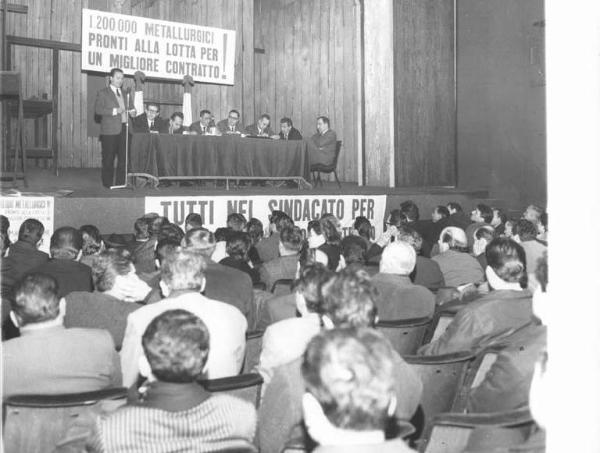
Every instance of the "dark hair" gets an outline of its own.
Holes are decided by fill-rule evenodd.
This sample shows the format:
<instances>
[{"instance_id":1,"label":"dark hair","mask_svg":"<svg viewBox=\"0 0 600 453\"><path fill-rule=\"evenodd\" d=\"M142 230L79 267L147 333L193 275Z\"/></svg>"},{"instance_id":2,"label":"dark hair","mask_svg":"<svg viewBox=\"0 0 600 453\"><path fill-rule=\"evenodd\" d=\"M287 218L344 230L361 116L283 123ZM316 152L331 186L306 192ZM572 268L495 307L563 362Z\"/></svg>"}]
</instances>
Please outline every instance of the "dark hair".
<instances>
[{"instance_id":1,"label":"dark hair","mask_svg":"<svg viewBox=\"0 0 600 453\"><path fill-rule=\"evenodd\" d=\"M92 277L95 289L102 292L107 291L113 288L117 275L125 276L132 272L132 262L130 253L126 250L122 249L111 249L100 254L95 257L92 264Z\"/></svg>"},{"instance_id":2,"label":"dark hair","mask_svg":"<svg viewBox=\"0 0 600 453\"><path fill-rule=\"evenodd\" d=\"M285 212L278 210L273 210L269 217L269 223L274 224L277 232L281 232L284 227L290 227L294 226L294 222Z\"/></svg>"},{"instance_id":3,"label":"dark hair","mask_svg":"<svg viewBox=\"0 0 600 453\"><path fill-rule=\"evenodd\" d=\"M507 216L500 208L492 207L492 212L496 211L501 222L501 224L504 224L506 222L507 218Z\"/></svg>"},{"instance_id":4,"label":"dark hair","mask_svg":"<svg viewBox=\"0 0 600 453\"><path fill-rule=\"evenodd\" d=\"M265 119L266 119L270 121L270 116L268 114L264 113L260 115L259 120L264 118Z\"/></svg>"},{"instance_id":5,"label":"dark hair","mask_svg":"<svg viewBox=\"0 0 600 453\"><path fill-rule=\"evenodd\" d=\"M526 259L524 249L517 243L511 239L500 237L492 240L486 248L486 255L487 263L502 280L509 283L520 283L522 287L526 287L527 279Z\"/></svg>"},{"instance_id":6,"label":"dark hair","mask_svg":"<svg viewBox=\"0 0 600 453\"><path fill-rule=\"evenodd\" d=\"M214 234L215 240L218 242L226 242L232 230L226 227L219 227L221 228L217 228Z\"/></svg>"},{"instance_id":7,"label":"dark hair","mask_svg":"<svg viewBox=\"0 0 600 453\"><path fill-rule=\"evenodd\" d=\"M493 212L491 208L488 205L479 203L481 204L476 204L476 208L480 213L485 223L491 223L493 216Z\"/></svg>"},{"instance_id":8,"label":"dark hair","mask_svg":"<svg viewBox=\"0 0 600 453\"><path fill-rule=\"evenodd\" d=\"M287 250L300 252L302 248L303 242L304 242L302 232L298 227L292 226L294 227L287 227L282 230L280 234L280 240L283 245Z\"/></svg>"},{"instance_id":9,"label":"dark hair","mask_svg":"<svg viewBox=\"0 0 600 453\"><path fill-rule=\"evenodd\" d=\"M160 113L160 106L157 102L151 101L150 102L146 102L146 109L147 109L151 106L153 106L157 108Z\"/></svg>"},{"instance_id":10,"label":"dark hair","mask_svg":"<svg viewBox=\"0 0 600 453\"><path fill-rule=\"evenodd\" d=\"M144 217L136 219L134 226L135 238L139 240L142 239L148 239L150 236L149 229L150 231L150 225L148 219Z\"/></svg>"},{"instance_id":11,"label":"dark hair","mask_svg":"<svg viewBox=\"0 0 600 453\"><path fill-rule=\"evenodd\" d=\"M38 219L29 218L24 221L21 225L19 229L18 238L19 241L23 241L32 244L37 244L42 237L44 233L45 229L42 223Z\"/></svg>"},{"instance_id":12,"label":"dark hair","mask_svg":"<svg viewBox=\"0 0 600 453\"><path fill-rule=\"evenodd\" d=\"M378 296L378 291L372 283L368 274L365 270L347 266L322 285L323 304L320 311L328 316L336 327L365 327L374 325L377 311L375 303Z\"/></svg>"},{"instance_id":13,"label":"dark hair","mask_svg":"<svg viewBox=\"0 0 600 453\"><path fill-rule=\"evenodd\" d=\"M94 255L100 251L102 246L102 238L100 232L96 226L92 225L82 225L79 230L81 232L82 236L83 243L82 248L82 252L84 256Z\"/></svg>"},{"instance_id":14,"label":"dark hair","mask_svg":"<svg viewBox=\"0 0 600 453\"><path fill-rule=\"evenodd\" d=\"M401 225L397 227L398 232L397 237L399 241L405 242L413 247L418 255L421 250L423 242L422 236L413 228L407 225Z\"/></svg>"},{"instance_id":15,"label":"dark hair","mask_svg":"<svg viewBox=\"0 0 600 453\"><path fill-rule=\"evenodd\" d=\"M157 242L156 247L154 254L155 258L161 266L165 258L176 251L181 247L180 242L175 241L169 238L165 238Z\"/></svg>"},{"instance_id":16,"label":"dark hair","mask_svg":"<svg viewBox=\"0 0 600 453\"><path fill-rule=\"evenodd\" d=\"M238 213L232 213L228 215L226 223L228 228L235 231L243 231L247 222L246 218L242 214Z\"/></svg>"},{"instance_id":17,"label":"dark hair","mask_svg":"<svg viewBox=\"0 0 600 453\"><path fill-rule=\"evenodd\" d=\"M365 239L365 240L370 241L371 237L371 232L372 226L370 222L365 216L359 216L354 219L353 228L357 231L358 235Z\"/></svg>"},{"instance_id":18,"label":"dark hair","mask_svg":"<svg viewBox=\"0 0 600 453\"><path fill-rule=\"evenodd\" d=\"M435 210L442 218L446 218L449 217L450 214L449 213L448 208L442 205L437 205L439 206L436 206Z\"/></svg>"},{"instance_id":19,"label":"dark hair","mask_svg":"<svg viewBox=\"0 0 600 453\"><path fill-rule=\"evenodd\" d=\"M448 210L453 209L451 210L455 210L457 212L463 212L463 208L462 207L459 203L455 202L449 202L447 205Z\"/></svg>"},{"instance_id":20,"label":"dark hair","mask_svg":"<svg viewBox=\"0 0 600 453\"><path fill-rule=\"evenodd\" d=\"M246 230L251 240L252 245L256 244L260 241L264 234L264 227L262 223L259 219L255 218L251 218L246 225Z\"/></svg>"},{"instance_id":21,"label":"dark hair","mask_svg":"<svg viewBox=\"0 0 600 453\"><path fill-rule=\"evenodd\" d=\"M199 116L200 117L205 116L203 115L207 114L211 115L211 113L209 110L205 109L204 109L200 111Z\"/></svg>"},{"instance_id":22,"label":"dark hair","mask_svg":"<svg viewBox=\"0 0 600 453\"><path fill-rule=\"evenodd\" d=\"M228 115L230 115L232 113L236 113L238 117L239 120L240 116L241 116L239 111L235 109L233 109L229 111Z\"/></svg>"},{"instance_id":23,"label":"dark hair","mask_svg":"<svg viewBox=\"0 0 600 453\"><path fill-rule=\"evenodd\" d=\"M389 225L398 227L401 225L406 223L407 219L405 214L399 209L395 209L390 212L388 220Z\"/></svg>"},{"instance_id":24,"label":"dark hair","mask_svg":"<svg viewBox=\"0 0 600 453\"><path fill-rule=\"evenodd\" d=\"M197 316L185 310L177 309L163 312L151 321L142 336L142 347L153 374L159 381L175 383L191 383L197 381L202 375L208 356L210 348L210 338L209 331L205 323Z\"/></svg>"},{"instance_id":25,"label":"dark hair","mask_svg":"<svg viewBox=\"0 0 600 453\"><path fill-rule=\"evenodd\" d=\"M332 273L321 263L309 263L302 267L298 277L294 283L294 290L302 294L306 302L307 309L312 312L318 312L320 309L322 301L321 290L321 286L331 277Z\"/></svg>"},{"instance_id":26,"label":"dark hair","mask_svg":"<svg viewBox=\"0 0 600 453\"><path fill-rule=\"evenodd\" d=\"M9 219L5 216L4 215L0 215L0 232L8 233L8 231L10 227L10 223Z\"/></svg>"},{"instance_id":27,"label":"dark hair","mask_svg":"<svg viewBox=\"0 0 600 453\"><path fill-rule=\"evenodd\" d=\"M181 118L183 121L184 117L184 114L181 112L175 112L170 116L171 120L173 120L177 117Z\"/></svg>"},{"instance_id":28,"label":"dark hair","mask_svg":"<svg viewBox=\"0 0 600 453\"><path fill-rule=\"evenodd\" d=\"M177 225L170 223L165 225L161 228L159 233L157 236L157 242L161 241L165 239L169 239L175 242L181 243L181 242L185 235L184 231Z\"/></svg>"},{"instance_id":29,"label":"dark hair","mask_svg":"<svg viewBox=\"0 0 600 453\"><path fill-rule=\"evenodd\" d=\"M10 307L20 319L22 325L42 322L54 319L59 315L59 292L57 280L52 276L41 273L31 273L25 275L17 284L14 292L15 296Z\"/></svg>"},{"instance_id":30,"label":"dark hair","mask_svg":"<svg viewBox=\"0 0 600 453\"><path fill-rule=\"evenodd\" d=\"M10 241L8 240L7 242L8 236L7 232L1 231L0 229L0 257L3 257L10 246Z\"/></svg>"},{"instance_id":31,"label":"dark hair","mask_svg":"<svg viewBox=\"0 0 600 453\"><path fill-rule=\"evenodd\" d=\"M110 77L114 77L117 72L122 73L123 75L123 70L119 68L115 67L116 68L112 68L109 73Z\"/></svg>"},{"instance_id":32,"label":"dark hair","mask_svg":"<svg viewBox=\"0 0 600 453\"><path fill-rule=\"evenodd\" d=\"M523 241L531 240L535 239L538 233L536 226L531 222L525 219L521 219L516 222L514 229L516 235L518 235L520 240Z\"/></svg>"},{"instance_id":33,"label":"dark hair","mask_svg":"<svg viewBox=\"0 0 600 453\"><path fill-rule=\"evenodd\" d=\"M341 234L338 229L339 225L339 221L334 215L330 214L326 214L321 217L320 221L321 229L328 245L329 244L339 246L341 239Z\"/></svg>"},{"instance_id":34,"label":"dark hair","mask_svg":"<svg viewBox=\"0 0 600 453\"><path fill-rule=\"evenodd\" d=\"M159 216L157 216L148 218L149 220L149 228L151 236L157 236L160 232L163 226L169 224L169 220L165 217Z\"/></svg>"},{"instance_id":35,"label":"dark hair","mask_svg":"<svg viewBox=\"0 0 600 453\"><path fill-rule=\"evenodd\" d=\"M320 119L326 124L329 126L330 125L330 121L328 117L326 116L318 116L317 118L317 122Z\"/></svg>"},{"instance_id":36,"label":"dark hair","mask_svg":"<svg viewBox=\"0 0 600 453\"><path fill-rule=\"evenodd\" d=\"M321 224L319 220L312 220L308 222L307 227L307 232L314 231L316 235L321 235L322 233Z\"/></svg>"},{"instance_id":37,"label":"dark hair","mask_svg":"<svg viewBox=\"0 0 600 453\"><path fill-rule=\"evenodd\" d=\"M199 228L188 231L185 235L183 243L185 249L199 253L207 257L211 256L216 244L214 234L207 230Z\"/></svg>"},{"instance_id":38,"label":"dark hair","mask_svg":"<svg viewBox=\"0 0 600 453\"><path fill-rule=\"evenodd\" d=\"M287 117L282 117L280 121L280 124L286 124L290 127L294 126L291 119Z\"/></svg>"},{"instance_id":39,"label":"dark hair","mask_svg":"<svg viewBox=\"0 0 600 453\"><path fill-rule=\"evenodd\" d=\"M359 236L353 236L351 235L344 238L341 242L341 246L342 254L347 265L354 264L365 264L366 260L367 244L363 238Z\"/></svg>"},{"instance_id":40,"label":"dark hair","mask_svg":"<svg viewBox=\"0 0 600 453\"><path fill-rule=\"evenodd\" d=\"M385 430L389 417L388 412L394 393L396 375L393 357L394 353L390 343L377 331L367 328L358 329L335 329L322 331L311 340L304 354L301 369L306 388L314 396L321 406L326 417L333 425L339 428L359 431L378 430Z\"/></svg>"},{"instance_id":41,"label":"dark hair","mask_svg":"<svg viewBox=\"0 0 600 453\"><path fill-rule=\"evenodd\" d=\"M405 215L408 220L415 221L419 220L419 210L416 204L412 200L408 200L401 203L400 208L401 212Z\"/></svg>"},{"instance_id":42,"label":"dark hair","mask_svg":"<svg viewBox=\"0 0 600 453\"><path fill-rule=\"evenodd\" d=\"M191 227L190 229L203 227L203 220L201 215L197 213L192 212L187 215L184 223L186 228Z\"/></svg>"},{"instance_id":43,"label":"dark hair","mask_svg":"<svg viewBox=\"0 0 600 453\"><path fill-rule=\"evenodd\" d=\"M250 237L247 233L239 231L231 232L227 240L226 247L226 251L229 256L233 258L238 260L247 261L248 257L248 252L251 245L251 241Z\"/></svg>"},{"instance_id":44,"label":"dark hair","mask_svg":"<svg viewBox=\"0 0 600 453\"><path fill-rule=\"evenodd\" d=\"M54 232L51 238L50 245L50 253L53 258L71 259L75 259L82 248L83 242L81 233L76 229L72 227L61 227Z\"/></svg>"}]
</instances>

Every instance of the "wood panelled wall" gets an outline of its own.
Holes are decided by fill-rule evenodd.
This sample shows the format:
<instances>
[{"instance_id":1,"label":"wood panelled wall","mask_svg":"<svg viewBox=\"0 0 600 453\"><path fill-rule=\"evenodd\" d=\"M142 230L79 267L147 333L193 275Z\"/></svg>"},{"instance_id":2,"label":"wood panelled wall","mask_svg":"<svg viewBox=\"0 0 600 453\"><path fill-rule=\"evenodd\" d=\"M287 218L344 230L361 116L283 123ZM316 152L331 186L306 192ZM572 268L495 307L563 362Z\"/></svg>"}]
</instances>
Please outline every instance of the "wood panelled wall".
<instances>
[{"instance_id":1,"label":"wood panelled wall","mask_svg":"<svg viewBox=\"0 0 600 453\"><path fill-rule=\"evenodd\" d=\"M454 64L454 0L394 0L394 81L396 125L395 129L396 167L396 186L455 185L456 137L456 114Z\"/></svg>"},{"instance_id":2,"label":"wood panelled wall","mask_svg":"<svg viewBox=\"0 0 600 453\"><path fill-rule=\"evenodd\" d=\"M255 115L267 112L278 129L280 117L289 116L305 138L315 133L316 117L322 114L330 118L331 126L343 144L338 166L338 174L343 181L357 181L357 144L356 135L357 109L356 52L355 2L351 0L255 0L255 48L259 49L255 55Z\"/></svg>"}]
</instances>

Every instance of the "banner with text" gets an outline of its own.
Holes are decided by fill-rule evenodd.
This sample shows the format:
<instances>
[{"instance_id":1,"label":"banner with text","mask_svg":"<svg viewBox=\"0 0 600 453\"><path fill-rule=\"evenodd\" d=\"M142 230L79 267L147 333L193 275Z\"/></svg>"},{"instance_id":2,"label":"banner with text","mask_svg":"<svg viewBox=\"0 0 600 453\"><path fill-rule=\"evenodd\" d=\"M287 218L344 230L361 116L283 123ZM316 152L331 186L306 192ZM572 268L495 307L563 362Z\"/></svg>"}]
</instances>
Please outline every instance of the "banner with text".
<instances>
[{"instance_id":1,"label":"banner with text","mask_svg":"<svg viewBox=\"0 0 600 453\"><path fill-rule=\"evenodd\" d=\"M39 220L44 226L45 230L42 239L42 243L39 249L45 252L49 252L50 240L52 234L54 230L54 197L0 197L0 213L8 218L10 223L9 236L11 242L17 241L19 229L21 225L26 219L33 218Z\"/></svg>"},{"instance_id":2,"label":"banner with text","mask_svg":"<svg viewBox=\"0 0 600 453\"><path fill-rule=\"evenodd\" d=\"M340 220L344 236L349 234L355 218L359 216L364 216L370 221L373 227L371 236L376 237L382 233L386 204L386 195L364 196L300 196L223 196L205 197L199 196L163 197L145 197L145 213L153 212L166 217L172 222L183 227L186 215L193 212L200 214L204 221L205 227L212 231L225 226L227 217L231 213L241 213L248 219L253 217L262 221L266 231L268 228L270 213L274 210L280 210L287 213L300 228L305 229L309 221L318 219L324 214L329 213L333 214Z\"/></svg>"},{"instance_id":3,"label":"banner with text","mask_svg":"<svg viewBox=\"0 0 600 453\"><path fill-rule=\"evenodd\" d=\"M116 67L131 75L140 70L150 77L179 80L189 74L195 81L209 83L233 85L236 42L236 32L232 30L202 26L106 12L88 9L82 9L82 70L109 72L111 68Z\"/></svg>"}]
</instances>

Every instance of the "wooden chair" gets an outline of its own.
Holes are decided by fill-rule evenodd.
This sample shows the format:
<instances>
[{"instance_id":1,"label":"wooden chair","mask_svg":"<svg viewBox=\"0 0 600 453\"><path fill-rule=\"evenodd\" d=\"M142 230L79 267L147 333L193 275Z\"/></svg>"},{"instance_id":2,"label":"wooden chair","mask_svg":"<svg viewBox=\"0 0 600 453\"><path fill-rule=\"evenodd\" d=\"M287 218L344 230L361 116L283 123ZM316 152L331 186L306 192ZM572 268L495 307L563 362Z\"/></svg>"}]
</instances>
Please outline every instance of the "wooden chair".
<instances>
[{"instance_id":1,"label":"wooden chair","mask_svg":"<svg viewBox=\"0 0 600 453\"><path fill-rule=\"evenodd\" d=\"M108 405L113 409L125 403L128 389L122 388L112 388L97 391L73 394L49 395L31 395L13 396L6 399L3 405L3 433L4 451L8 453L16 452L23 453L44 453L51 452L58 445L74 422L87 418L92 419L104 407Z\"/></svg>"},{"instance_id":2,"label":"wooden chair","mask_svg":"<svg viewBox=\"0 0 600 453\"><path fill-rule=\"evenodd\" d=\"M339 188L341 189L341 185L338 178L337 173L337 166L338 160L341 150L342 145L342 141L336 141L336 147L334 159L332 165L317 164L311 165L310 170L312 175L312 179L315 189L319 183L323 186L323 183L321 177L321 173L325 173L328 174L333 173Z\"/></svg>"},{"instance_id":3,"label":"wooden chair","mask_svg":"<svg viewBox=\"0 0 600 453\"><path fill-rule=\"evenodd\" d=\"M264 331L251 331L246 333L246 349L244 363L244 373L250 373L258 365L261 351L262 347L262 342Z\"/></svg>"},{"instance_id":4,"label":"wooden chair","mask_svg":"<svg viewBox=\"0 0 600 453\"><path fill-rule=\"evenodd\" d=\"M434 356L404 356L403 358L421 379L423 386L421 405L425 415L426 423L438 414L443 412L447 412L451 410L460 394L469 366L476 356L469 351Z\"/></svg>"},{"instance_id":5,"label":"wooden chair","mask_svg":"<svg viewBox=\"0 0 600 453\"><path fill-rule=\"evenodd\" d=\"M445 331L448 326L452 321L456 313L452 311L447 311L442 309L435 313L432 321L429 326L429 328L425 334L423 340L423 344L427 344L438 339Z\"/></svg>"},{"instance_id":6,"label":"wooden chair","mask_svg":"<svg viewBox=\"0 0 600 453\"><path fill-rule=\"evenodd\" d=\"M437 415L427 429L426 437L428 441L422 444L421 452L428 453L447 453L469 451L473 452L496 451L494 447L504 448L504 451L543 451L543 437L541 446L538 442L537 448L534 443L528 448L518 447L538 430L527 407L513 411L496 413L478 414L447 413ZM478 430L476 436L472 437L474 430ZM485 440L485 445L480 441L480 437Z\"/></svg>"},{"instance_id":7,"label":"wooden chair","mask_svg":"<svg viewBox=\"0 0 600 453\"><path fill-rule=\"evenodd\" d=\"M260 402L263 379L258 373L247 373L239 375L223 378L199 381L200 383L208 392L217 393L225 392L251 403L258 409Z\"/></svg>"},{"instance_id":8,"label":"wooden chair","mask_svg":"<svg viewBox=\"0 0 600 453\"><path fill-rule=\"evenodd\" d=\"M286 286L288 287L288 291L291 292L294 281L293 279L279 279L274 282L271 288L271 293L275 293L275 290L280 286Z\"/></svg>"},{"instance_id":9,"label":"wooden chair","mask_svg":"<svg viewBox=\"0 0 600 453\"><path fill-rule=\"evenodd\" d=\"M415 318L402 320L380 320L375 326L377 330L381 331L386 338L391 342L394 348L400 355L415 354L422 343L426 332L430 325L432 320L430 317Z\"/></svg>"}]
</instances>

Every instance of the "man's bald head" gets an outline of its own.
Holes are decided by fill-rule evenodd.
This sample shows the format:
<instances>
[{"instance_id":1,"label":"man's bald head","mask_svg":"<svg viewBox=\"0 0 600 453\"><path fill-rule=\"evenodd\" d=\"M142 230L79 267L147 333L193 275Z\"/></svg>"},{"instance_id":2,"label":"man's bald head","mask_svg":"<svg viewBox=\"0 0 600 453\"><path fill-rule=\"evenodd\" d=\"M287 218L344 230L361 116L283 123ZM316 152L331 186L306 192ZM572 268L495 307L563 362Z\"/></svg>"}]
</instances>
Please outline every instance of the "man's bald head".
<instances>
[{"instance_id":1,"label":"man's bald head","mask_svg":"<svg viewBox=\"0 0 600 453\"><path fill-rule=\"evenodd\" d=\"M400 241L396 241L386 246L381 256L380 267L380 272L384 273L404 275L409 275L414 269L416 262L416 253L413 247L407 243Z\"/></svg>"}]
</instances>

